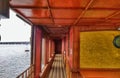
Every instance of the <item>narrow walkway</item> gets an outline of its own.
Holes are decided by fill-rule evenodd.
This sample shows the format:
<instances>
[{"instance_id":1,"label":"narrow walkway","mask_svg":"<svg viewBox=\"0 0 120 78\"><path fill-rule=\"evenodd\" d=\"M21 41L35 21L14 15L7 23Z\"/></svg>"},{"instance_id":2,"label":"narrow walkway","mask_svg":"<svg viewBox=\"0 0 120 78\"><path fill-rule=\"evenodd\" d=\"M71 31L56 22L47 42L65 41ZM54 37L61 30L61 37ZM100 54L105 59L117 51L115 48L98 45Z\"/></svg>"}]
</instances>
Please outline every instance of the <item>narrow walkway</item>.
<instances>
[{"instance_id":1,"label":"narrow walkway","mask_svg":"<svg viewBox=\"0 0 120 78\"><path fill-rule=\"evenodd\" d=\"M64 66L62 58L62 55L60 54L56 54L53 62L52 67L49 74L47 78L66 78L66 75Z\"/></svg>"}]
</instances>

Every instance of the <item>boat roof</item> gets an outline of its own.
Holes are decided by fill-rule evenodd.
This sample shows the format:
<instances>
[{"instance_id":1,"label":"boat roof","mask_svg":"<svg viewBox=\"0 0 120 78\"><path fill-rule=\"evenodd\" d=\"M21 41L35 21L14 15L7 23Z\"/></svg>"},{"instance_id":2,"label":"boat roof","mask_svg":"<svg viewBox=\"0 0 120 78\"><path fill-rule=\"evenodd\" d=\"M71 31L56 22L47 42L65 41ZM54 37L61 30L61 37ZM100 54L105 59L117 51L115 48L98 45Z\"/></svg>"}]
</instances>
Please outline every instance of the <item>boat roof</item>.
<instances>
[{"instance_id":1,"label":"boat roof","mask_svg":"<svg viewBox=\"0 0 120 78\"><path fill-rule=\"evenodd\" d=\"M83 31L89 29L94 28L94 30L105 29L103 28L109 29L113 29L111 30L118 28L120 25L120 0L11 0L10 2L10 6L17 14L20 17L27 22L33 26L39 26L44 28L46 32L50 34L51 37L55 38L59 37L60 38L64 37L66 33L68 33L70 27L73 26L79 26Z\"/></svg>"}]
</instances>

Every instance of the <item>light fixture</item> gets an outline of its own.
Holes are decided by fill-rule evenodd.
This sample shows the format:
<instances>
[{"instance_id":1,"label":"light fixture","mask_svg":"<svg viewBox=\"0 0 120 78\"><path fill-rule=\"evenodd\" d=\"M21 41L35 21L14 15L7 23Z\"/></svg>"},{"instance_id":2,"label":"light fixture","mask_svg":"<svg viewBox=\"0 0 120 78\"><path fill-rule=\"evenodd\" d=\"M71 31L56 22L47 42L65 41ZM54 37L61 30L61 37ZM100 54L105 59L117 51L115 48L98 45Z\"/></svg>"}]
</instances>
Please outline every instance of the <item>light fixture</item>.
<instances>
[{"instance_id":1,"label":"light fixture","mask_svg":"<svg viewBox=\"0 0 120 78\"><path fill-rule=\"evenodd\" d=\"M120 27L118 27L117 30L120 30Z\"/></svg>"},{"instance_id":2,"label":"light fixture","mask_svg":"<svg viewBox=\"0 0 120 78\"><path fill-rule=\"evenodd\" d=\"M62 27L62 25L58 25L58 27Z\"/></svg>"}]
</instances>

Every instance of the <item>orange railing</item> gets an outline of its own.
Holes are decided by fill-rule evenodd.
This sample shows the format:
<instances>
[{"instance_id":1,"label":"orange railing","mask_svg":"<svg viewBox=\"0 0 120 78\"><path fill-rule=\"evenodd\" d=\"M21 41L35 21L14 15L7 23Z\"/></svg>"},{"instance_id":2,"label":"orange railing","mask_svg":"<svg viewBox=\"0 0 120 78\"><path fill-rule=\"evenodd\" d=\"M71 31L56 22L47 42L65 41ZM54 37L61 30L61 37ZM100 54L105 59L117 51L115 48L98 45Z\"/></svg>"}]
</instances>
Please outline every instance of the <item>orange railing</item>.
<instances>
[{"instance_id":1,"label":"orange railing","mask_svg":"<svg viewBox=\"0 0 120 78\"><path fill-rule=\"evenodd\" d=\"M34 65L31 65L30 67L26 69L26 70L16 77L17 78L34 78Z\"/></svg>"}]
</instances>

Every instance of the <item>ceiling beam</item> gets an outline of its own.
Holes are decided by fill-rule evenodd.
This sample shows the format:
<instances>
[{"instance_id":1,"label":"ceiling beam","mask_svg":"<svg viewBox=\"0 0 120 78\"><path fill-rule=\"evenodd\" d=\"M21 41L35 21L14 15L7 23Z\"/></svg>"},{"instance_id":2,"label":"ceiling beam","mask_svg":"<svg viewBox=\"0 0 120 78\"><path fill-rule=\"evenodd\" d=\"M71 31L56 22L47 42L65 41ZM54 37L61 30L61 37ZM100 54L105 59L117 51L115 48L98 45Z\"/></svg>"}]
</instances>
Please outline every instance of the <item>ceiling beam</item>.
<instances>
[{"instance_id":1,"label":"ceiling beam","mask_svg":"<svg viewBox=\"0 0 120 78\"><path fill-rule=\"evenodd\" d=\"M91 4L92 4L94 0L90 0L86 6L84 10L84 12L83 10L79 16L72 25L76 25L79 21L80 19L85 13L88 9Z\"/></svg>"},{"instance_id":2,"label":"ceiling beam","mask_svg":"<svg viewBox=\"0 0 120 78\"><path fill-rule=\"evenodd\" d=\"M47 2L48 9L50 13L50 16L52 20L53 24L55 24L54 17L53 19L52 9L51 11L49 0L46 0Z\"/></svg>"},{"instance_id":3,"label":"ceiling beam","mask_svg":"<svg viewBox=\"0 0 120 78\"><path fill-rule=\"evenodd\" d=\"M107 23L113 25L117 26L116 25L118 24L110 21L113 20L120 20L120 19L115 19L111 17L113 17L119 14L120 14L120 11L115 11L117 12L114 12L110 15L105 18L99 19L98 17L98 20L96 19L98 21L100 21L93 24L94 25L95 25L99 23L99 24L102 23L100 24L104 23Z\"/></svg>"},{"instance_id":4,"label":"ceiling beam","mask_svg":"<svg viewBox=\"0 0 120 78\"><path fill-rule=\"evenodd\" d=\"M104 20L104 18L81 18L81 20ZM120 20L120 18L109 18L109 20Z\"/></svg>"},{"instance_id":5,"label":"ceiling beam","mask_svg":"<svg viewBox=\"0 0 120 78\"><path fill-rule=\"evenodd\" d=\"M62 25L69 26L67 25L71 23L57 23L55 24L53 25L55 26L60 27L58 25L64 26ZM34 22L34 23L42 25L52 25L54 24L50 23L44 23Z\"/></svg>"},{"instance_id":6,"label":"ceiling beam","mask_svg":"<svg viewBox=\"0 0 120 78\"><path fill-rule=\"evenodd\" d=\"M80 24L76 25L81 27L81 26L85 27L84 26L88 27L87 26L93 27L96 26L94 27L99 26L97 27L102 26L109 26L107 27L111 26L116 26L114 25L110 25L112 24L108 25L103 24L105 25L99 24L95 24L91 25L78 25Z\"/></svg>"},{"instance_id":7,"label":"ceiling beam","mask_svg":"<svg viewBox=\"0 0 120 78\"><path fill-rule=\"evenodd\" d=\"M112 16L113 17L119 14L120 14L120 11L115 11L117 12L114 12L105 18L104 17L103 21L107 22L116 26L117 24L118 23L114 23L109 20L112 20ZM102 23L102 22L101 21L101 23Z\"/></svg>"},{"instance_id":8,"label":"ceiling beam","mask_svg":"<svg viewBox=\"0 0 120 78\"><path fill-rule=\"evenodd\" d=\"M15 8L24 9L48 9L48 7L35 6L27 5L10 5L11 8Z\"/></svg>"},{"instance_id":9,"label":"ceiling beam","mask_svg":"<svg viewBox=\"0 0 120 78\"><path fill-rule=\"evenodd\" d=\"M22 20L28 24L32 26L33 24L31 20L30 22L29 18L28 20L26 16L16 9L11 9L14 10L16 12L16 16L20 18ZM18 15L18 13L19 13L19 14Z\"/></svg>"},{"instance_id":10,"label":"ceiling beam","mask_svg":"<svg viewBox=\"0 0 120 78\"><path fill-rule=\"evenodd\" d=\"M45 7L40 6L36 6L26 5L12 5L11 3L11 6L10 4L11 8L15 8L28 9L48 9L47 5L46 7L44 6ZM53 10L60 10L58 9L63 10L85 10L85 7L49 7ZM90 10L116 10L117 11L118 10L119 12L120 8L119 7L115 8L111 8L99 7L91 7L87 9Z\"/></svg>"},{"instance_id":11,"label":"ceiling beam","mask_svg":"<svg viewBox=\"0 0 120 78\"><path fill-rule=\"evenodd\" d=\"M67 33L68 32L56 32L50 31L49 35L54 36L63 35Z\"/></svg>"},{"instance_id":12,"label":"ceiling beam","mask_svg":"<svg viewBox=\"0 0 120 78\"><path fill-rule=\"evenodd\" d=\"M102 20L103 22L104 18L81 18L81 20L97 20L95 21L99 20L97 21ZM51 19L48 17L28 17L26 18L33 19ZM74 20L78 18L53 18L59 20L59 19L62 20L62 19L65 20ZM120 20L120 18L109 18L109 20Z\"/></svg>"},{"instance_id":13,"label":"ceiling beam","mask_svg":"<svg viewBox=\"0 0 120 78\"><path fill-rule=\"evenodd\" d=\"M120 14L120 11L117 11L113 13L104 19L106 19L106 20L115 16L119 14Z\"/></svg>"},{"instance_id":14,"label":"ceiling beam","mask_svg":"<svg viewBox=\"0 0 120 78\"><path fill-rule=\"evenodd\" d=\"M43 29L48 33L50 33L50 31L46 26L42 26Z\"/></svg>"},{"instance_id":15,"label":"ceiling beam","mask_svg":"<svg viewBox=\"0 0 120 78\"><path fill-rule=\"evenodd\" d=\"M35 19L51 19L48 17L28 17L26 18ZM61 19L68 20L75 20L77 18L55 18L53 19L58 19L63 20Z\"/></svg>"},{"instance_id":16,"label":"ceiling beam","mask_svg":"<svg viewBox=\"0 0 120 78\"><path fill-rule=\"evenodd\" d=\"M50 19L50 17L34 17L30 16L32 17L28 17L26 18L33 19Z\"/></svg>"}]
</instances>

